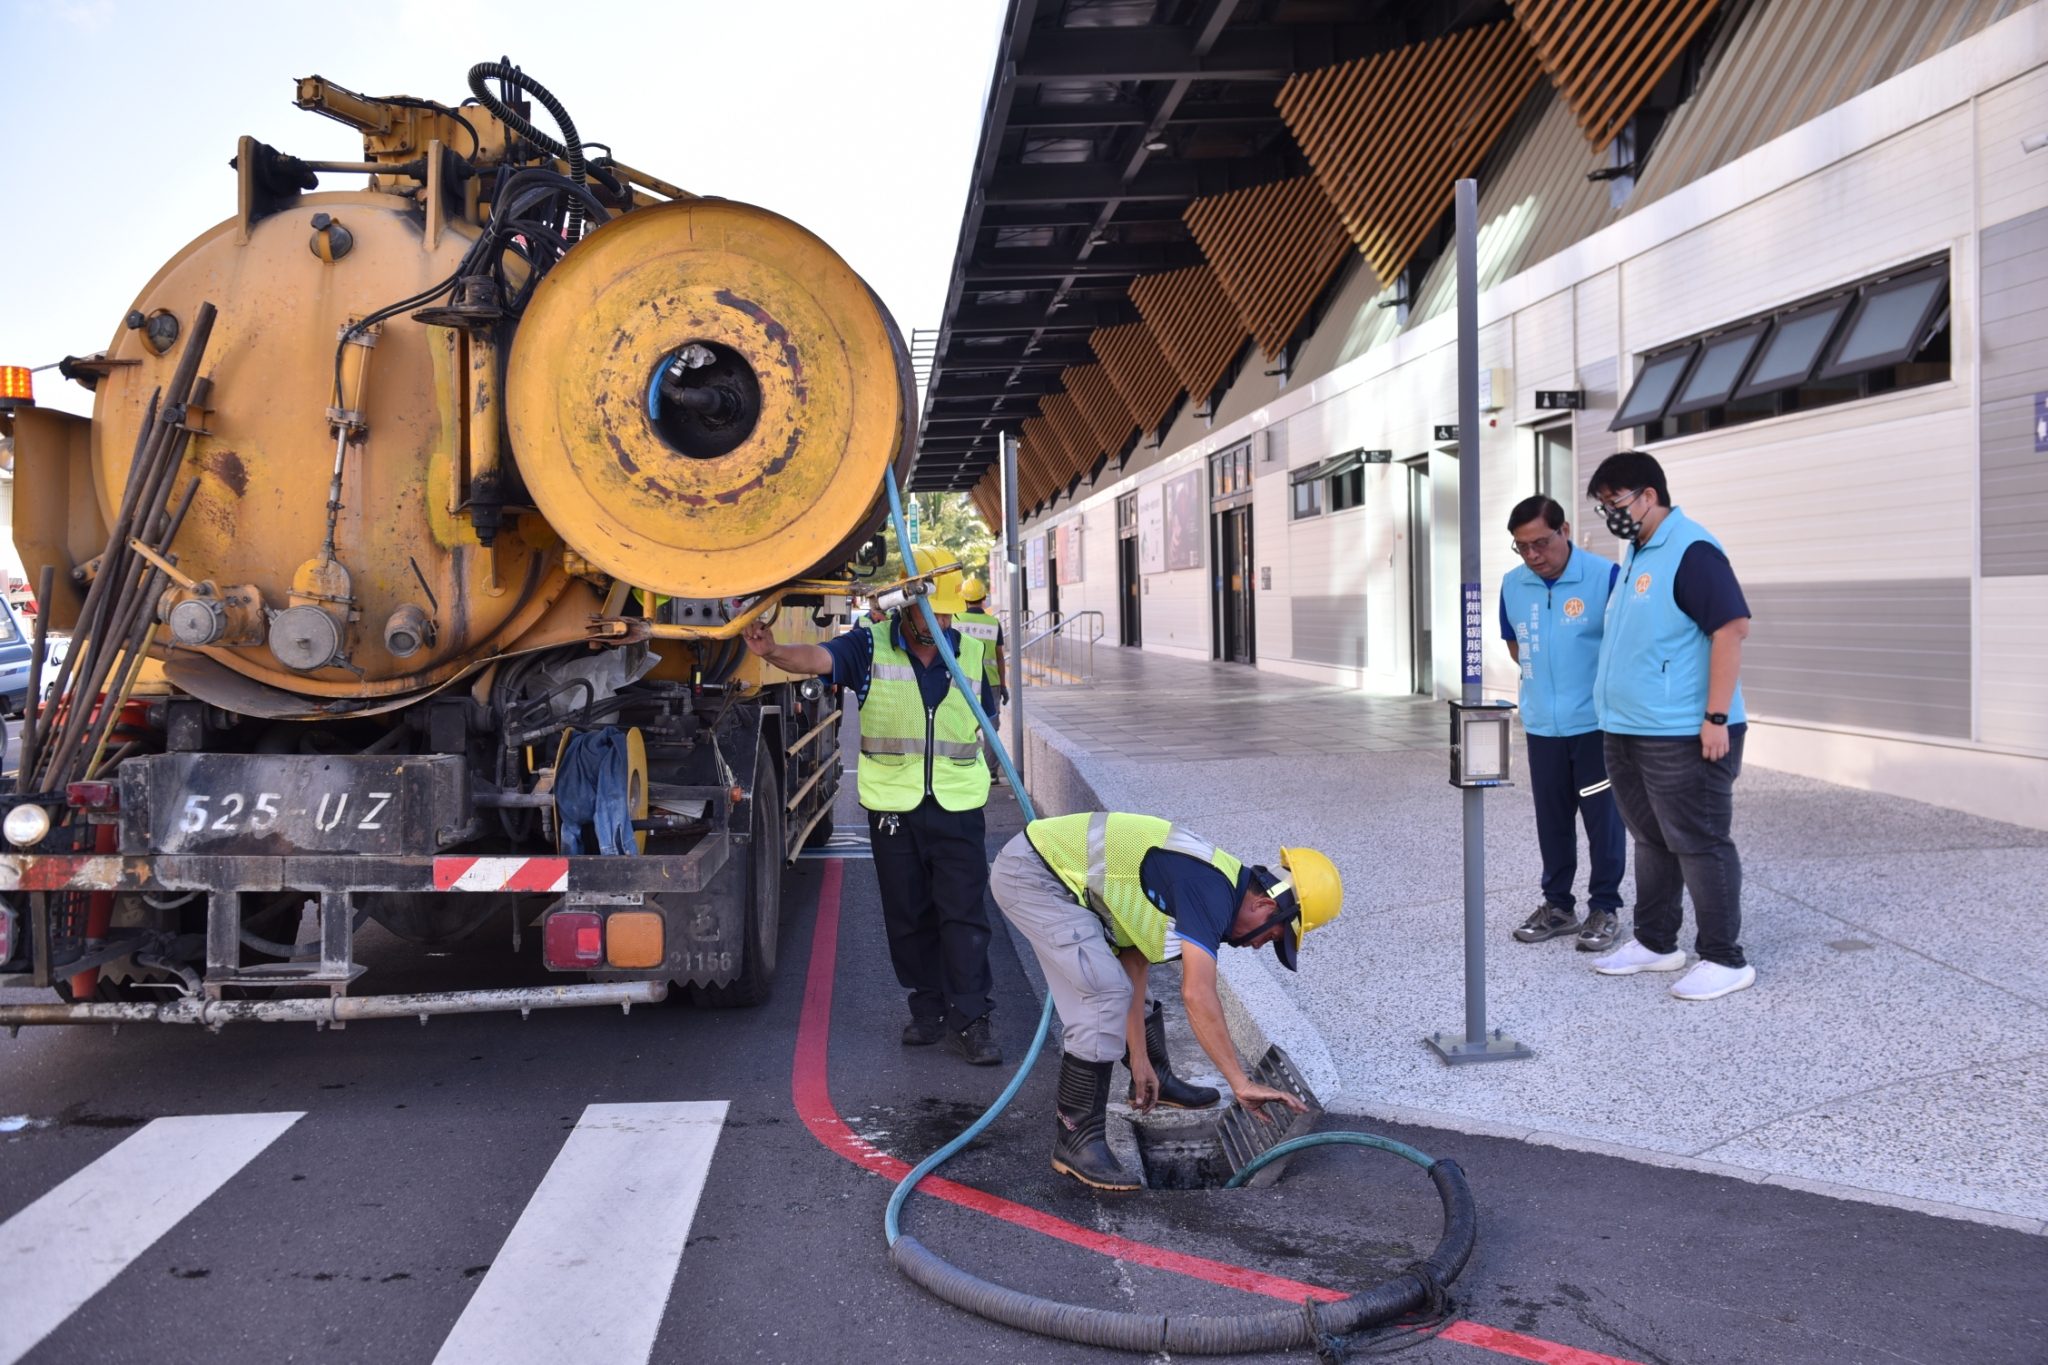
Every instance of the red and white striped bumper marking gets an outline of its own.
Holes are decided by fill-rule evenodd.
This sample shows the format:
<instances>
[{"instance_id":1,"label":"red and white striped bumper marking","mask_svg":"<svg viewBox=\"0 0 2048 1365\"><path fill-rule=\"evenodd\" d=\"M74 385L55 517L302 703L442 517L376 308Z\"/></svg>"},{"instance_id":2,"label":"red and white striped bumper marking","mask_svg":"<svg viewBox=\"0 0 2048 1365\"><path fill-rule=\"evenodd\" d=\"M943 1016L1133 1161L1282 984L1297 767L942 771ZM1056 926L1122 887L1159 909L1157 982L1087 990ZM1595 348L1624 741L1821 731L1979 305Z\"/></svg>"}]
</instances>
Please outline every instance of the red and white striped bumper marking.
<instances>
[{"instance_id":1,"label":"red and white striped bumper marking","mask_svg":"<svg viewBox=\"0 0 2048 1365\"><path fill-rule=\"evenodd\" d=\"M436 891L476 892L564 892L568 889L569 859L561 857L443 857L434 859L433 872Z\"/></svg>"}]
</instances>

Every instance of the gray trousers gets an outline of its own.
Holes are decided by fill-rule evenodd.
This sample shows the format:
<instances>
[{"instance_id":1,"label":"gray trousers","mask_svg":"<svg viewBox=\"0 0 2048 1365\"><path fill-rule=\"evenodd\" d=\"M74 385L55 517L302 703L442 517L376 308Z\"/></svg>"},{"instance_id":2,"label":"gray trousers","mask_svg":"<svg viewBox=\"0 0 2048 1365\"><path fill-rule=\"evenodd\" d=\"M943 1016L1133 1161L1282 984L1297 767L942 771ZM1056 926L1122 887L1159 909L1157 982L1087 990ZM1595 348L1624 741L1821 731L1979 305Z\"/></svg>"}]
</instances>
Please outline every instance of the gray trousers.
<instances>
[{"instance_id":1,"label":"gray trousers","mask_svg":"<svg viewBox=\"0 0 2048 1365\"><path fill-rule=\"evenodd\" d=\"M1696 947L1702 959L1736 969L1747 965L1740 943L1742 870L1739 853L1731 835L1733 785L1739 775L1746 729L1733 729L1728 754L1713 763L1703 759L1697 737L1652 737L1606 734L1604 744L1606 764L1617 805L1634 840L1637 896L1634 912L1634 937L1654 953L1675 952L1683 918L1682 892L1690 892L1696 919Z\"/></svg>"},{"instance_id":2,"label":"gray trousers","mask_svg":"<svg viewBox=\"0 0 2048 1365\"><path fill-rule=\"evenodd\" d=\"M1063 1028L1063 1045L1067 1054L1089 1062L1119 1061L1126 1052L1125 1025L1130 1004L1131 984L1101 921L1093 912L1077 902L1072 892L1053 875L1021 832L1001 849L990 870L989 889L1007 922L1029 942L1046 976Z\"/></svg>"}]
</instances>

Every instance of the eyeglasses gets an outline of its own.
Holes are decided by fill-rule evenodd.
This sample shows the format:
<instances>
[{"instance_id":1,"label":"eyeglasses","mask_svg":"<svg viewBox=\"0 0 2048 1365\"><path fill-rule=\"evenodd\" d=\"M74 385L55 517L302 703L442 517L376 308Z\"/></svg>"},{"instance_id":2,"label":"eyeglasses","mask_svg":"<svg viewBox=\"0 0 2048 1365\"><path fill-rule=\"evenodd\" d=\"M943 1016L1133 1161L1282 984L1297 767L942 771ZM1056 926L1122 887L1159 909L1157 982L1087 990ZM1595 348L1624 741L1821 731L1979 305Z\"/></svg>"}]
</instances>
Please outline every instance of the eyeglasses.
<instances>
[{"instance_id":1,"label":"eyeglasses","mask_svg":"<svg viewBox=\"0 0 2048 1365\"><path fill-rule=\"evenodd\" d=\"M1604 501L1597 497L1593 499L1594 505L1603 512L1626 509L1641 496L1643 490L1639 489L1622 493L1609 492L1614 501Z\"/></svg>"},{"instance_id":2,"label":"eyeglasses","mask_svg":"<svg viewBox=\"0 0 2048 1365\"><path fill-rule=\"evenodd\" d=\"M1513 552L1524 558L1537 557L1545 554L1564 538L1560 534L1553 532L1530 542L1523 542L1519 540L1511 540Z\"/></svg>"}]
</instances>

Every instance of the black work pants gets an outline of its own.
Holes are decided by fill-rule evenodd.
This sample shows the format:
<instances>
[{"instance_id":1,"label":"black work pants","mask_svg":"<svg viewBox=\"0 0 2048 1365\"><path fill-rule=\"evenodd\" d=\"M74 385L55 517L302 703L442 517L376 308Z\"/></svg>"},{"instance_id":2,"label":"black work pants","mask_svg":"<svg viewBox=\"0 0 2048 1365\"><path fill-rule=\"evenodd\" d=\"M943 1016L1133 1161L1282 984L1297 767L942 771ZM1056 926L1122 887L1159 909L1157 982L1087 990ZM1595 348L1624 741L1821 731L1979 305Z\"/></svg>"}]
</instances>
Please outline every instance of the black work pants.
<instances>
[{"instance_id":1,"label":"black work pants","mask_svg":"<svg viewBox=\"0 0 2048 1365\"><path fill-rule=\"evenodd\" d=\"M1683 917L1682 892L1691 892L1696 920L1696 947L1702 959L1737 969L1747 964L1740 945L1742 864L1731 836L1733 785L1739 774L1745 729L1730 729L1728 754L1713 763L1703 758L1697 736L1657 737L1606 734L1605 753L1614 796L1635 842L1636 890L1634 937L1658 954L1675 951Z\"/></svg>"},{"instance_id":2,"label":"black work pants","mask_svg":"<svg viewBox=\"0 0 2048 1365\"><path fill-rule=\"evenodd\" d=\"M1621 904L1620 884L1626 865L1627 833L1610 789L1602 732L1596 730L1569 736L1527 735L1528 779L1533 798L1542 864L1541 888L1545 902L1568 912L1574 911L1578 843L1575 817L1585 825L1590 865L1587 902L1592 911L1618 912Z\"/></svg>"},{"instance_id":3,"label":"black work pants","mask_svg":"<svg viewBox=\"0 0 2048 1365\"><path fill-rule=\"evenodd\" d=\"M991 930L986 908L987 866L984 810L948 811L930 796L909 812L868 812L872 846L892 964L900 984L909 991L910 1011L915 1018L943 1018L956 1030L989 1012L993 1004L988 948Z\"/></svg>"}]
</instances>

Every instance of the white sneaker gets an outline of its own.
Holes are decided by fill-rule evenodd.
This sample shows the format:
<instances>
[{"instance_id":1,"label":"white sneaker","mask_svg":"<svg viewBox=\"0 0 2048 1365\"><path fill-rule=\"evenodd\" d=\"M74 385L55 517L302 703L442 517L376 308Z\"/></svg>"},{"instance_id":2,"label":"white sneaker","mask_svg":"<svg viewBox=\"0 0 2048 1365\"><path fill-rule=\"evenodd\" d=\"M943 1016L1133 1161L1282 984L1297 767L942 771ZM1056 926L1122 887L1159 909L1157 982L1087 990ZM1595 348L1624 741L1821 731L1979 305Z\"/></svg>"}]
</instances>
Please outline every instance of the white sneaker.
<instances>
[{"instance_id":1,"label":"white sneaker","mask_svg":"<svg viewBox=\"0 0 2048 1365\"><path fill-rule=\"evenodd\" d=\"M1649 949L1638 940L1632 938L1617 949L1593 960L1591 965L1596 972L1607 975L1628 975L1646 971L1666 972L1680 970L1686 966L1686 955L1681 951L1659 954Z\"/></svg>"},{"instance_id":2,"label":"white sneaker","mask_svg":"<svg viewBox=\"0 0 2048 1365\"><path fill-rule=\"evenodd\" d=\"M1751 987L1757 978L1754 966L1735 968L1702 959L1682 978L1670 988L1670 994L1678 999L1701 1001L1712 1000Z\"/></svg>"}]
</instances>

